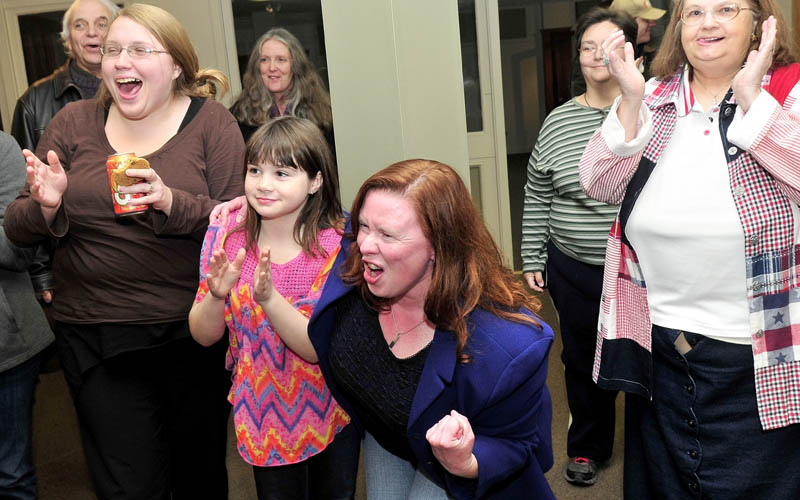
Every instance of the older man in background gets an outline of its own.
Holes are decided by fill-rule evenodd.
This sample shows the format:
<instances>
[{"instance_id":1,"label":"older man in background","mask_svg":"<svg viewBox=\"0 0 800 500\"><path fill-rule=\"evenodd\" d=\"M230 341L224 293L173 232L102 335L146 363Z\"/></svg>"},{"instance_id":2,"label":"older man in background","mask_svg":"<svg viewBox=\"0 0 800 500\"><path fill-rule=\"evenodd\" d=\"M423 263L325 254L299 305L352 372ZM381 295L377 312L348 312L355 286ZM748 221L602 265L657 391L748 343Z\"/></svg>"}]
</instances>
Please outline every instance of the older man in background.
<instances>
[{"instance_id":1,"label":"older man in background","mask_svg":"<svg viewBox=\"0 0 800 500\"><path fill-rule=\"evenodd\" d=\"M82 99L93 97L99 87L100 81L101 54L100 49L110 24L119 12L119 7L109 0L75 0L64 14L61 35L69 60L50 75L34 83L18 100L14 112L11 133L22 148L34 151L42 134L54 115L68 103Z\"/></svg>"},{"instance_id":2,"label":"older man in background","mask_svg":"<svg viewBox=\"0 0 800 500\"><path fill-rule=\"evenodd\" d=\"M100 83L101 54L100 49L110 24L121 9L110 0L75 0L63 15L61 37L69 60L50 75L34 83L18 100L14 112L11 133L21 147L35 152L41 136L55 114L70 102L94 97ZM29 270L32 282L37 295L45 304L52 301L52 275L50 267L49 249L42 245Z\"/></svg>"}]
</instances>

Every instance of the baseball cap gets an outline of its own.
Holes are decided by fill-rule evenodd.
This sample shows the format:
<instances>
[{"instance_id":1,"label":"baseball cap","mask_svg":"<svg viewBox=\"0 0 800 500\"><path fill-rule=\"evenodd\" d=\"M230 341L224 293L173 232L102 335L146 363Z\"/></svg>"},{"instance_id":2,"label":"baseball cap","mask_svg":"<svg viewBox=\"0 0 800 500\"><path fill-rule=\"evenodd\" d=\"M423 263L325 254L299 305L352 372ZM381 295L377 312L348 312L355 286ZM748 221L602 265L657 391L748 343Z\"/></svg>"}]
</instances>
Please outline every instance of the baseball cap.
<instances>
[{"instance_id":1,"label":"baseball cap","mask_svg":"<svg viewBox=\"0 0 800 500\"><path fill-rule=\"evenodd\" d=\"M666 12L665 10L653 7L649 0L614 0L610 6L609 9L613 11L622 11L634 17L650 20L656 20L662 17Z\"/></svg>"}]
</instances>

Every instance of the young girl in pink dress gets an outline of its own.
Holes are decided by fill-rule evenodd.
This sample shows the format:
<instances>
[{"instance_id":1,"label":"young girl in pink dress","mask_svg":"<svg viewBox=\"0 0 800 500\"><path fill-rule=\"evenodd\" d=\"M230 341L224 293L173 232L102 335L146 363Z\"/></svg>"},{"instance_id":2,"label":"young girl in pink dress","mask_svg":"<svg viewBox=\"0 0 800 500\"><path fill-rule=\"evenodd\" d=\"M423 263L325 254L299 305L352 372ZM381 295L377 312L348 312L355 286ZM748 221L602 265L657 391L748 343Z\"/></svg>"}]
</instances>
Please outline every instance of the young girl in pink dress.
<instances>
[{"instance_id":1,"label":"young girl in pink dress","mask_svg":"<svg viewBox=\"0 0 800 500\"><path fill-rule=\"evenodd\" d=\"M354 496L360 440L347 415L333 398L317 365L304 361L304 353L290 350L279 336L287 317L295 326L297 313L310 317L339 249L343 216L337 195L338 183L330 151L318 127L308 120L286 116L265 124L249 139L245 169L245 207L231 212L226 221L211 224L205 236L201 258L200 285L189 318L192 335L202 345L211 345L229 329L228 367L233 373L229 400L233 406L238 449L243 459L253 465L258 499L346 499Z\"/></svg>"}]
</instances>

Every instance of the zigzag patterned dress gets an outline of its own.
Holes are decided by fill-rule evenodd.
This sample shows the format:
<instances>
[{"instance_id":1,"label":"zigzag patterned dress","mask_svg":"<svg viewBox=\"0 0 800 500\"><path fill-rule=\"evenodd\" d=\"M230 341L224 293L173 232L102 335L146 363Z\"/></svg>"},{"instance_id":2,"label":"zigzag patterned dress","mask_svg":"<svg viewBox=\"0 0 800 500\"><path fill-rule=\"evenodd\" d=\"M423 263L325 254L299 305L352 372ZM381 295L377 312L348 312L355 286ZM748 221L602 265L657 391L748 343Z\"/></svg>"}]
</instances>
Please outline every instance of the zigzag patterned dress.
<instances>
[{"instance_id":1,"label":"zigzag patterned dress","mask_svg":"<svg viewBox=\"0 0 800 500\"><path fill-rule=\"evenodd\" d=\"M240 279L226 299L225 320L230 332L230 344L226 361L227 368L232 370L232 385L228 398L234 408L234 421L239 453L246 462L256 466L275 466L300 462L324 450L350 421L349 417L333 398L317 365L308 363L287 348L273 328L261 307L250 297L257 258L255 252L248 250ZM310 317L338 252L341 236L333 229L320 231L318 240L329 256L309 256L303 252L285 264L272 264L272 279L277 290L306 316ZM245 231L230 232L235 224L236 212L229 214L227 227L212 223L206 234L201 255L200 280L196 301L201 301L209 291L206 278L213 250L223 245L229 260L233 260L238 250L246 245Z\"/></svg>"}]
</instances>

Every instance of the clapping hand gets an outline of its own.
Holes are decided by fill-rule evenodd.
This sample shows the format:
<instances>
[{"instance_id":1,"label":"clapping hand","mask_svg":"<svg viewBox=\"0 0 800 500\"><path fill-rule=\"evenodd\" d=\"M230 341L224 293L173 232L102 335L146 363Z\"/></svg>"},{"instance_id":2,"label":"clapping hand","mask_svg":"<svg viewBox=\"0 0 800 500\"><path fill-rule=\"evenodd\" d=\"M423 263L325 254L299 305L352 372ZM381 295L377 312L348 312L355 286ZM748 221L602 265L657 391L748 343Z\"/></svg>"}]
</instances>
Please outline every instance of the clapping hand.
<instances>
[{"instance_id":1,"label":"clapping hand","mask_svg":"<svg viewBox=\"0 0 800 500\"><path fill-rule=\"evenodd\" d=\"M614 30L601 44L602 51L608 62L609 73L618 81L623 99L628 98L640 103L644 95L645 80L639 69L632 44L625 39L625 33L621 30ZM624 47L623 51L618 50Z\"/></svg>"},{"instance_id":2,"label":"clapping hand","mask_svg":"<svg viewBox=\"0 0 800 500\"><path fill-rule=\"evenodd\" d=\"M271 277L270 254L270 249L267 247L260 250L257 266L254 275L254 289L253 296L254 300L260 304L264 303L273 295L274 287Z\"/></svg>"},{"instance_id":3,"label":"clapping hand","mask_svg":"<svg viewBox=\"0 0 800 500\"><path fill-rule=\"evenodd\" d=\"M426 438L429 443L436 458L447 471L457 476L469 478L478 478L478 465L476 457L472 454L475 437L468 419L454 410L449 413L427 431Z\"/></svg>"},{"instance_id":4,"label":"clapping hand","mask_svg":"<svg viewBox=\"0 0 800 500\"><path fill-rule=\"evenodd\" d=\"M213 252L206 280L209 289L209 293L217 299L224 300L230 291L239 279L244 261L246 252L244 248L239 249L233 262L229 262L224 249L220 248Z\"/></svg>"},{"instance_id":5,"label":"clapping hand","mask_svg":"<svg viewBox=\"0 0 800 500\"><path fill-rule=\"evenodd\" d=\"M39 204L43 210L50 210L54 213L61 205L63 195L67 187L67 177L58 157L54 151L50 150L47 154L48 165L38 159L30 150L24 149L23 154L26 161L26 179L30 188L31 198Z\"/></svg>"},{"instance_id":6,"label":"clapping hand","mask_svg":"<svg viewBox=\"0 0 800 500\"><path fill-rule=\"evenodd\" d=\"M751 104L757 98L761 91L761 85L763 77L772 65L773 54L775 45L777 29L777 21L771 16L762 23L762 34L758 49L750 51L743 67L735 76L732 84L735 100L744 112L748 111Z\"/></svg>"}]
</instances>

